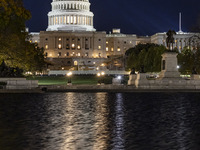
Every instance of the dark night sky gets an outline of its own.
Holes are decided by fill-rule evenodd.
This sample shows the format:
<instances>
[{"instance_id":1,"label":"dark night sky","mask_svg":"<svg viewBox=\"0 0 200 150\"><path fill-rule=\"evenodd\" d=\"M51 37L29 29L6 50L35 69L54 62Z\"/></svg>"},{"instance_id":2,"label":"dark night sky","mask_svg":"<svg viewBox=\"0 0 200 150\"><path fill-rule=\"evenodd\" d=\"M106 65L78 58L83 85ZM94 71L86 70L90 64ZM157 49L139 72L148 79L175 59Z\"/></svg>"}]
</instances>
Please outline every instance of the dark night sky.
<instances>
[{"instance_id":1,"label":"dark night sky","mask_svg":"<svg viewBox=\"0 0 200 150\"><path fill-rule=\"evenodd\" d=\"M192 26L196 24L198 16L200 15L200 0L90 0L91 6L91 10L94 14L94 25L97 31L110 31L114 28L121 28L121 33L127 33L141 35L151 35L158 32L165 32L171 29L178 31L178 22L179 12L182 12L182 27L183 31L189 31ZM24 0L25 7L31 11L32 15L32 19L27 22L27 26L31 32L37 32L42 30L46 30L48 22L47 14L51 9L51 4L52 0Z\"/></svg>"}]
</instances>

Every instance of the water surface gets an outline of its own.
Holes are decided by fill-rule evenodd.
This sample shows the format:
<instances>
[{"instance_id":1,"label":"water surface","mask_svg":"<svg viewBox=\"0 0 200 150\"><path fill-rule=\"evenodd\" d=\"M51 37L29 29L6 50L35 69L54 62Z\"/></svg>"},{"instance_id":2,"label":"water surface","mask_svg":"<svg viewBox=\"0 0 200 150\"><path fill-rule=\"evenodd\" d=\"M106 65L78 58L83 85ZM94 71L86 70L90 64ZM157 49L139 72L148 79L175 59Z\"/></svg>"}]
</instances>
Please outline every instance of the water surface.
<instances>
[{"instance_id":1,"label":"water surface","mask_svg":"<svg viewBox=\"0 0 200 150\"><path fill-rule=\"evenodd\" d=\"M196 150L200 149L200 93L47 93L45 94L0 94L0 149L5 150L52 150L152 150Z\"/></svg>"}]
</instances>

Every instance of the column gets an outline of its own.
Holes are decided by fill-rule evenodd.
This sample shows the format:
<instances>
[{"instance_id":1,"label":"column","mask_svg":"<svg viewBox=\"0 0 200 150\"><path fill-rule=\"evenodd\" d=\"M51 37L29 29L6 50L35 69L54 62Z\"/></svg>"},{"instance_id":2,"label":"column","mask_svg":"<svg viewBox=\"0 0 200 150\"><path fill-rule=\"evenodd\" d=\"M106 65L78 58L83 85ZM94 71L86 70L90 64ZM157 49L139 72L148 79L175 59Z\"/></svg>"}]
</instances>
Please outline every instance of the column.
<instances>
[{"instance_id":1,"label":"column","mask_svg":"<svg viewBox=\"0 0 200 150\"><path fill-rule=\"evenodd\" d=\"M69 15L69 24L71 24L71 15Z\"/></svg>"}]
</instances>

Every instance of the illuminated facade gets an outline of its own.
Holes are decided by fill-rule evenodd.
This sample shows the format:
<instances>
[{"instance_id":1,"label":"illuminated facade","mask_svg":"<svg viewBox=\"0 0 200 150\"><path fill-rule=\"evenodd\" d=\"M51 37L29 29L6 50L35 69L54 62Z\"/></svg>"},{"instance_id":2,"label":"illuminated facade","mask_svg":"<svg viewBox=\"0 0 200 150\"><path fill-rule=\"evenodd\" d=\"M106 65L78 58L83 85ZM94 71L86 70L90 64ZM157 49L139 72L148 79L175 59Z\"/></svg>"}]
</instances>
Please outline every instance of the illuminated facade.
<instances>
[{"instance_id":1,"label":"illuminated facade","mask_svg":"<svg viewBox=\"0 0 200 150\"><path fill-rule=\"evenodd\" d=\"M39 46L44 48L45 52L45 56L50 60L55 62L55 64L58 64L56 69L60 69L67 66L74 66L83 65L92 66L100 64L105 61L106 57L106 53L105 49L106 45L106 33L104 32L74 32L54 31L41 31L40 34L40 44Z\"/></svg>"},{"instance_id":2,"label":"illuminated facade","mask_svg":"<svg viewBox=\"0 0 200 150\"><path fill-rule=\"evenodd\" d=\"M110 65L109 69L113 68L124 69L124 57L125 53L128 49L133 47L141 43L153 43L161 45L167 46L166 41L166 33L157 33L152 36L138 36L135 34L122 34L119 29L113 29L113 31L108 34L105 32L96 32L93 26L93 18L94 14L90 10L90 5L89 0L53 0L52 4L52 10L48 14L48 27L46 31L42 31L39 33L31 33L32 37L31 42L38 43L40 47L44 47L46 59L53 63L50 67L52 69L68 69L74 66L87 66L95 68L105 62ZM186 33L181 31L181 20L180 22L180 29L174 37L175 39L174 47L176 47L180 52L184 47L188 47L194 49L200 44L194 39L190 40L196 33Z\"/></svg>"},{"instance_id":3,"label":"illuminated facade","mask_svg":"<svg viewBox=\"0 0 200 150\"><path fill-rule=\"evenodd\" d=\"M48 13L48 26L47 31L95 31L94 27L93 26L93 18L94 14L90 11L90 4L88 0L53 0L52 4L51 2L52 7L52 11Z\"/></svg>"},{"instance_id":4,"label":"illuminated facade","mask_svg":"<svg viewBox=\"0 0 200 150\"><path fill-rule=\"evenodd\" d=\"M178 49L181 53L181 50L185 47L189 48L193 50L197 48L199 45L199 40L197 39L195 39L195 35L198 35L198 33L190 33L180 32L180 31L175 34L177 35L174 35L174 47ZM151 43L153 43L166 46L167 47L166 39L167 37L166 32L162 33L156 33L156 34L151 36Z\"/></svg>"}]
</instances>

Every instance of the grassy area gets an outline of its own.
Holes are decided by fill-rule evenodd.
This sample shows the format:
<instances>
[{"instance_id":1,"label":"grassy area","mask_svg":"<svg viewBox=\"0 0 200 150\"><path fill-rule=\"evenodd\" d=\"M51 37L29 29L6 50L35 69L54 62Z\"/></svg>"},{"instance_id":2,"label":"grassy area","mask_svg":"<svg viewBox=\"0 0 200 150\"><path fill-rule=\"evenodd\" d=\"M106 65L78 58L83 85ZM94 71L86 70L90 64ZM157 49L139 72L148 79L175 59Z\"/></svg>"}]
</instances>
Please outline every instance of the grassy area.
<instances>
[{"instance_id":1,"label":"grassy area","mask_svg":"<svg viewBox=\"0 0 200 150\"><path fill-rule=\"evenodd\" d=\"M32 76L33 77L27 77L27 80L37 80L39 81L39 85L60 85L67 84L68 78L63 76L46 76L42 77L42 76L40 77L36 76L36 77ZM71 78L72 84L76 85L77 84L91 84L89 85L93 84L93 85L97 84L100 79L96 76L88 75L86 76L72 76ZM103 77L105 78L103 79L106 84L111 84L112 82L112 77L108 76L105 76L107 77Z\"/></svg>"}]
</instances>

